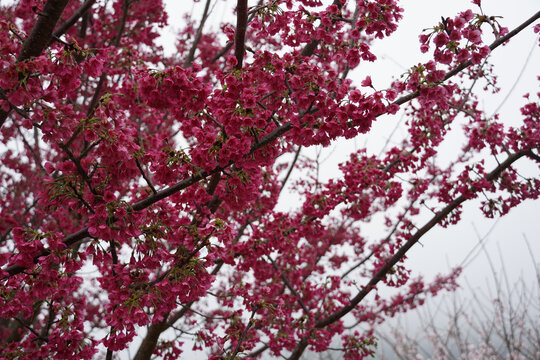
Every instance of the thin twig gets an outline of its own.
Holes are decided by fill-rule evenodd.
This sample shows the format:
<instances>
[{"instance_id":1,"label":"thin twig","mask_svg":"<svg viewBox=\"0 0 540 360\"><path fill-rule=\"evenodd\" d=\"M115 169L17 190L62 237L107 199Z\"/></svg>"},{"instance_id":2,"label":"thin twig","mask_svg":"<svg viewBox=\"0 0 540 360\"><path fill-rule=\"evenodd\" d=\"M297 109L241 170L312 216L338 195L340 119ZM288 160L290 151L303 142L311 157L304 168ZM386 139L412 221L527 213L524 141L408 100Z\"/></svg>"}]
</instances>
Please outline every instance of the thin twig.
<instances>
[{"instance_id":1,"label":"thin twig","mask_svg":"<svg viewBox=\"0 0 540 360\"><path fill-rule=\"evenodd\" d=\"M276 270L286 286L296 298L298 303L302 308L304 310L305 314L309 316L310 311L309 310L303 302L300 296L296 290L294 288L283 271L279 268L273 259L270 256L266 257L268 258L275 270Z\"/></svg>"},{"instance_id":2,"label":"thin twig","mask_svg":"<svg viewBox=\"0 0 540 360\"><path fill-rule=\"evenodd\" d=\"M136 165L147 184L150 188L151 189L153 194L156 194L157 192L151 180L147 177L146 173L142 167L138 159L136 158L135 157Z\"/></svg>"},{"instance_id":3,"label":"thin twig","mask_svg":"<svg viewBox=\"0 0 540 360\"><path fill-rule=\"evenodd\" d=\"M249 330L253 325L254 322L253 319L258 309L258 306L255 306L251 314L248 324L242 333L240 337L233 353L229 359L234 360L240 349L240 347L246 335Z\"/></svg>"},{"instance_id":4,"label":"thin twig","mask_svg":"<svg viewBox=\"0 0 540 360\"><path fill-rule=\"evenodd\" d=\"M280 188L279 193L281 193L285 186L293 170L294 169L299 156L302 148L302 146L299 146L296 152L293 160L284 179L283 178L282 184Z\"/></svg>"},{"instance_id":5,"label":"thin twig","mask_svg":"<svg viewBox=\"0 0 540 360\"><path fill-rule=\"evenodd\" d=\"M207 0L205 6L201 20L195 36L195 38L189 52L187 57L184 62L184 68L190 67L194 60L194 56L199 43L202 36L202 32L207 19L208 19L209 13L210 4L212 0Z\"/></svg>"}]
</instances>

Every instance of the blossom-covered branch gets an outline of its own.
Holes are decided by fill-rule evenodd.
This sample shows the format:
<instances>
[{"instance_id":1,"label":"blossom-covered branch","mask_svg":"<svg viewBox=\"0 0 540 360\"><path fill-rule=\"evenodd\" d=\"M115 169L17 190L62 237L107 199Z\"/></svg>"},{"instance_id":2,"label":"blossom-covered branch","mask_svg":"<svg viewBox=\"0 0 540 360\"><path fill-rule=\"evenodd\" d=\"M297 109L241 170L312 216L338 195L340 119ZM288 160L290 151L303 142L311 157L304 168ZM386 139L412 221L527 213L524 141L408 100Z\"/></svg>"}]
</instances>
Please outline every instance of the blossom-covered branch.
<instances>
[{"instance_id":1,"label":"blossom-covered branch","mask_svg":"<svg viewBox=\"0 0 540 360\"><path fill-rule=\"evenodd\" d=\"M339 349L346 358L363 359L374 352L375 328L386 318L418 306L425 298L456 289L459 269L430 281L411 278L405 253L437 225L446 226L460 221L461 205L479 197L479 212L487 217L501 216L528 199L538 199L539 177L519 171L522 163L537 164L540 108L535 95L527 95L521 107L521 123L514 128L480 110L478 97L499 89L487 55L538 19L537 13L511 32L481 9L461 11L420 34L420 48L428 57L380 91L374 85L375 72L358 83L347 77L362 63L377 61L371 42L393 35L404 12L394 0L359 1L259 1L254 7L244 0L229 3L221 25L214 22L213 1L193 2L198 9L182 18L174 44L165 50L158 39L168 20L162 0L67 1L43 42L24 35L50 17L40 1L27 0L1 7L0 38L0 108L11 117L1 128L0 212L0 357L92 359L97 356L113 359L137 340L136 359L178 358L189 344L196 351L205 351L212 359L268 356L298 358L307 350ZM333 144L369 133L374 122L403 110L405 138L376 157L364 148L353 151L337 170L320 178L323 162L300 149ZM446 166L436 162L437 151L452 127L465 144ZM377 234L366 233L363 224L383 218ZM20 60L28 41L40 52ZM396 294L388 298L379 288L396 287ZM428 211L432 220L417 227ZM480 92L475 86L485 79L486 87ZM346 314L353 319L347 327L343 319Z\"/></svg>"}]
</instances>

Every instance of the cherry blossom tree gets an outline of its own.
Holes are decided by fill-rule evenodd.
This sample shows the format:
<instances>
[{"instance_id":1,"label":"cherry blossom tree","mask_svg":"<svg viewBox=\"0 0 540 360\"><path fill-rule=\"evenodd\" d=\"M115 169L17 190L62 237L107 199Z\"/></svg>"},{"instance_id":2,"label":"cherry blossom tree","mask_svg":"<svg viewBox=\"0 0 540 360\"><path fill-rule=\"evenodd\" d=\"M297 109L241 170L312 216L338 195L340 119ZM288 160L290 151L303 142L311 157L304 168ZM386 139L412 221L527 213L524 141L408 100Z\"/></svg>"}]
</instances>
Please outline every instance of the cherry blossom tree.
<instances>
[{"instance_id":1,"label":"cherry blossom tree","mask_svg":"<svg viewBox=\"0 0 540 360\"><path fill-rule=\"evenodd\" d=\"M523 31L540 31L539 14L523 14L523 24L508 30L496 14L484 14L479 0L420 34L420 47L432 60L415 65L383 89L375 89L369 76L357 85L347 75L363 63L378 61L370 49L373 42L392 35L403 13L396 0L293 0L230 1L231 23L208 24L214 0L202 1L199 16L186 16L178 34L175 55L167 56L156 40L168 19L161 0L20 0L0 7L0 133L2 162L0 166L0 355L7 359L113 359L131 344L137 349L133 359L178 359L186 341L215 359L279 357L298 360L305 351L324 351L338 342L346 359L362 359L375 350L374 328L387 318L420 305L425 298L455 287L460 268L429 281L410 277L405 255L431 228L459 223L462 204L479 198L480 212L489 218L503 215L526 199L538 199L540 183L537 173L526 177L515 168L521 163L539 166L540 122L539 94L525 94L520 127L509 127L497 116L488 116L478 106L478 93L497 90L496 76L491 72L488 55ZM406 114L408 137L378 157L362 149L353 153L331 180L322 183L317 176L317 162L300 156L303 148L368 133L373 122L400 112ZM459 130L465 143L443 167L434 160L439 146L453 126ZM291 190L301 199L295 211L281 212L275 205ZM377 218L385 219L376 238L367 238L360 226ZM307 174L295 182L288 182L295 167ZM384 295L385 288L394 288L394 295Z\"/></svg>"}]
</instances>

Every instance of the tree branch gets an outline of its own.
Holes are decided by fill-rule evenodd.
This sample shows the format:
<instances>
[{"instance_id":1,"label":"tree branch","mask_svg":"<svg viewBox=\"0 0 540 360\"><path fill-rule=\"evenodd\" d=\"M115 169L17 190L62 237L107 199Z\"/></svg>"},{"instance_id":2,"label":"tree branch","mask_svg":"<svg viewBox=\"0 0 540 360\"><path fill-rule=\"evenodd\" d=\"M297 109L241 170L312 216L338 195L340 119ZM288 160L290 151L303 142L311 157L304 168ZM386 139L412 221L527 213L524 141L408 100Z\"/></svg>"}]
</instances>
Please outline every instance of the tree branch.
<instances>
[{"instance_id":1,"label":"tree branch","mask_svg":"<svg viewBox=\"0 0 540 360\"><path fill-rule=\"evenodd\" d=\"M194 60L194 56L199 43L202 36L202 32L206 21L208 19L209 11L210 4L212 0L207 0L205 6L201 20L195 36L195 38L188 54L188 56L185 60L183 68L189 68Z\"/></svg>"},{"instance_id":2,"label":"tree branch","mask_svg":"<svg viewBox=\"0 0 540 360\"><path fill-rule=\"evenodd\" d=\"M150 359L155 348L160 335L164 331L168 328L168 324L165 318L163 321L153 324L148 327L148 331L141 344L133 360L143 360Z\"/></svg>"},{"instance_id":3,"label":"tree branch","mask_svg":"<svg viewBox=\"0 0 540 360\"><path fill-rule=\"evenodd\" d=\"M259 307L255 306L248 321L248 324L242 333L240 337L233 353L229 359L234 360L239 351L240 351L241 345L247 334L247 333L252 326L254 322L253 320L254 316L258 309L258 308Z\"/></svg>"},{"instance_id":4,"label":"tree branch","mask_svg":"<svg viewBox=\"0 0 540 360\"><path fill-rule=\"evenodd\" d=\"M247 27L247 0L237 0L237 21L235 37L235 56L237 60L236 69L241 69L242 67L245 50L245 35Z\"/></svg>"},{"instance_id":5,"label":"tree branch","mask_svg":"<svg viewBox=\"0 0 540 360\"><path fill-rule=\"evenodd\" d=\"M53 39L49 42L49 46L54 40L54 38L57 38L63 35L70 28L89 10L96 0L86 0L81 6L80 8L75 11L69 19L60 26L58 28L53 34Z\"/></svg>"},{"instance_id":6,"label":"tree branch","mask_svg":"<svg viewBox=\"0 0 540 360\"><path fill-rule=\"evenodd\" d=\"M33 57L39 56L48 45L52 38L53 32L54 29L69 0L48 0L43 9L38 15L38 18L30 34L23 44L22 48L16 60L17 62L21 62ZM0 109L0 128L1 128L10 112Z\"/></svg>"},{"instance_id":7,"label":"tree branch","mask_svg":"<svg viewBox=\"0 0 540 360\"><path fill-rule=\"evenodd\" d=\"M403 259L412 246L418 242L422 236L443 220L443 219L468 199L462 195L455 199L439 212L427 223L414 234L385 264L357 294L355 297L350 300L350 303L339 310L320 320L315 323L315 329L320 329L332 324L340 319L354 309L376 286L386 276L393 266ZM512 154L485 177L490 182L496 179L505 170L522 157L529 155L531 151L527 150ZM299 360L308 345L307 336L300 340L290 356L287 360ZM474 186L470 191L475 191Z\"/></svg>"},{"instance_id":8,"label":"tree branch","mask_svg":"<svg viewBox=\"0 0 540 360\"><path fill-rule=\"evenodd\" d=\"M224 169L216 166L211 172L201 171L196 174L150 196L133 204L132 208L136 211L144 209L161 200L196 183L201 180L219 171ZM256 151L269 144L287 132L292 128L292 123L288 122L275 129L257 142L252 144L250 152L244 156L252 155ZM530 24L540 17L540 11L505 36L495 41L490 47L494 49L521 31ZM88 228L86 227L65 237L63 241L65 245L69 247L83 239L89 237ZM24 267L17 265L11 265L4 269L8 274L8 277L18 274L24 271ZM419 96L419 91L398 99L393 103L402 104ZM34 258L34 264L38 262L40 257L49 255L50 251L44 251ZM446 74L445 79L449 78L457 73L457 68ZM470 65L470 63L465 63L465 67ZM226 166L231 166L232 162ZM529 151L528 154L533 153ZM309 110L303 113L309 112Z\"/></svg>"},{"instance_id":9,"label":"tree branch","mask_svg":"<svg viewBox=\"0 0 540 360\"><path fill-rule=\"evenodd\" d=\"M142 176L151 190L153 194L157 193L157 192L152 182L148 176L147 177L146 173L142 167L142 166L139 161L135 156L135 160L137 167L139 170Z\"/></svg>"},{"instance_id":10,"label":"tree branch","mask_svg":"<svg viewBox=\"0 0 540 360\"><path fill-rule=\"evenodd\" d=\"M273 259L269 256L268 257L268 258L272 265L275 270L276 270L286 286L296 298L298 300L297 301L304 311L306 316L309 316L310 313L309 310L303 302L300 296L296 290L294 288L283 271L279 268Z\"/></svg>"},{"instance_id":11,"label":"tree branch","mask_svg":"<svg viewBox=\"0 0 540 360\"><path fill-rule=\"evenodd\" d=\"M43 9L38 15L38 19L29 36L24 43L20 53L17 58L17 62L21 62L33 57L39 56L48 45L53 35L53 31L69 0L48 0Z\"/></svg>"},{"instance_id":12,"label":"tree branch","mask_svg":"<svg viewBox=\"0 0 540 360\"><path fill-rule=\"evenodd\" d=\"M497 39L489 46L490 50L492 51L516 35L524 29L535 21L540 18L540 10L538 12L525 21L520 25L510 32L504 36ZM470 60L460 64L448 72L447 73L442 81L445 81L454 76L466 68L473 64ZM402 104L416 98L420 95L420 91L417 91L401 97L394 101L393 104L401 105Z\"/></svg>"},{"instance_id":13,"label":"tree branch","mask_svg":"<svg viewBox=\"0 0 540 360\"><path fill-rule=\"evenodd\" d=\"M294 169L299 156L302 148L302 146L299 146L296 152L293 160L284 179L283 180L280 188L279 193L281 193L285 187L286 184L293 170Z\"/></svg>"},{"instance_id":14,"label":"tree branch","mask_svg":"<svg viewBox=\"0 0 540 360\"><path fill-rule=\"evenodd\" d=\"M385 264L375 275L363 289L352 299L349 304L338 311L317 322L315 328L322 328L335 322L348 313L358 305L375 287L387 274L393 266L403 259L403 258L410 248L419 241L421 237L438 224L448 215L460 205L468 199L462 195L455 199L439 212L427 223L414 234ZM527 155L530 151L522 151L511 155L485 177L487 181L491 182L500 176L501 173L522 157ZM474 186L470 191L475 191Z\"/></svg>"}]
</instances>

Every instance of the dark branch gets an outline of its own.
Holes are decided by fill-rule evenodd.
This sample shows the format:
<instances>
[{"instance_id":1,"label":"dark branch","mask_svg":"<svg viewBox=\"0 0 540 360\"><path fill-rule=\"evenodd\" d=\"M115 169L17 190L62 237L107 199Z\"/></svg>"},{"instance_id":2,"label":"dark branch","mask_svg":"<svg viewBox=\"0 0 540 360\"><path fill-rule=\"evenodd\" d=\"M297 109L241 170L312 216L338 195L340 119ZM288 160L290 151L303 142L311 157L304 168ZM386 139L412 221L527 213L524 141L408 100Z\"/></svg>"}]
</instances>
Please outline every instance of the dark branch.
<instances>
[{"instance_id":1,"label":"dark branch","mask_svg":"<svg viewBox=\"0 0 540 360\"><path fill-rule=\"evenodd\" d=\"M316 328L322 328L331 324L338 320L348 313L353 309L364 299L398 262L402 260L410 248L419 241L421 237L439 223L454 210L468 199L462 195L455 199L439 212L427 223L422 227L396 252L362 289L350 302L350 304L321 320L316 323ZM487 181L491 182L498 178L502 172L511 166L515 162L522 157L527 155L531 151L522 151L511 155L485 177ZM474 187L470 191L477 191Z\"/></svg>"},{"instance_id":2,"label":"dark branch","mask_svg":"<svg viewBox=\"0 0 540 360\"><path fill-rule=\"evenodd\" d=\"M317 329L323 328L336 322L351 311L371 292L382 279L384 279L393 266L403 259L410 248L419 241L421 237L439 223L454 210L468 199L463 196L459 196L440 211L427 223L414 234L385 264L357 294L354 298L351 299L349 304L328 316L316 322L315 327ZM527 155L532 151L528 150L519 152L511 155L484 178L490 182L498 178L503 171L511 166L516 161L522 157ZM290 356L287 360L299 360L308 345L307 336L300 340ZM473 187L471 190L476 191Z\"/></svg>"},{"instance_id":3,"label":"dark branch","mask_svg":"<svg viewBox=\"0 0 540 360\"><path fill-rule=\"evenodd\" d=\"M24 43L20 53L17 58L17 62L22 62L32 57L36 57L40 55L50 42L53 34L53 31L69 0L48 0L42 11L38 15L38 19L29 36Z\"/></svg>"},{"instance_id":4,"label":"dark branch","mask_svg":"<svg viewBox=\"0 0 540 360\"><path fill-rule=\"evenodd\" d=\"M157 192L152 182L148 176L147 177L146 173L142 167L142 166L137 158L135 158L136 165L145 181L150 188L152 192L152 193L156 194Z\"/></svg>"},{"instance_id":5,"label":"dark branch","mask_svg":"<svg viewBox=\"0 0 540 360\"><path fill-rule=\"evenodd\" d=\"M43 9L38 15L38 18L30 34L23 44L22 48L17 58L16 62L21 62L31 58L39 56L48 45L52 38L54 29L69 0L48 0ZM10 112L0 109L0 129Z\"/></svg>"},{"instance_id":6,"label":"dark branch","mask_svg":"<svg viewBox=\"0 0 540 360\"><path fill-rule=\"evenodd\" d=\"M196 33L194 41L191 47L187 57L184 63L184 68L190 67L194 60L194 56L199 43L202 36L202 32L206 21L208 19L209 11L211 0L207 0L199 26Z\"/></svg>"},{"instance_id":7,"label":"dark branch","mask_svg":"<svg viewBox=\"0 0 540 360\"><path fill-rule=\"evenodd\" d=\"M279 191L281 193L283 190L291 174L294 169L299 156L302 148L302 146L299 146L295 154L295 156L282 183L281 187Z\"/></svg>"},{"instance_id":8,"label":"dark branch","mask_svg":"<svg viewBox=\"0 0 540 360\"><path fill-rule=\"evenodd\" d=\"M67 30L73 26L91 7L95 2L97 0L86 0L81 6L81 7L74 12L71 17L54 31L53 38L57 38L61 36L67 32ZM49 45L53 42L50 41Z\"/></svg>"},{"instance_id":9,"label":"dark branch","mask_svg":"<svg viewBox=\"0 0 540 360\"><path fill-rule=\"evenodd\" d=\"M235 55L237 62L236 69L241 69L242 67L245 50L245 35L247 27L247 20L248 16L247 11L247 0L237 0L237 21L235 37Z\"/></svg>"},{"instance_id":10,"label":"dark branch","mask_svg":"<svg viewBox=\"0 0 540 360\"><path fill-rule=\"evenodd\" d=\"M234 351L230 358L232 360L234 360L236 357L241 348L241 345L250 328L253 326L253 319L259 307L255 306L253 310L249 320L248 319L248 324L240 336L237 343Z\"/></svg>"},{"instance_id":11,"label":"dark branch","mask_svg":"<svg viewBox=\"0 0 540 360\"><path fill-rule=\"evenodd\" d=\"M499 38L492 43L489 47L491 51L492 51L516 35L524 29L535 21L540 18L540 11L539 11L520 25L510 32L504 36ZM471 61L468 61L460 64L446 74L443 81L445 81L459 73L466 68L473 64ZM394 104L400 105L418 97L421 92L417 91L416 92L406 95L394 101Z\"/></svg>"},{"instance_id":12,"label":"dark branch","mask_svg":"<svg viewBox=\"0 0 540 360\"><path fill-rule=\"evenodd\" d=\"M163 321L153 324L148 327L147 333L134 358L134 360L145 360L150 359L154 350L156 346L160 335L168 328L168 324L166 318Z\"/></svg>"}]
</instances>

